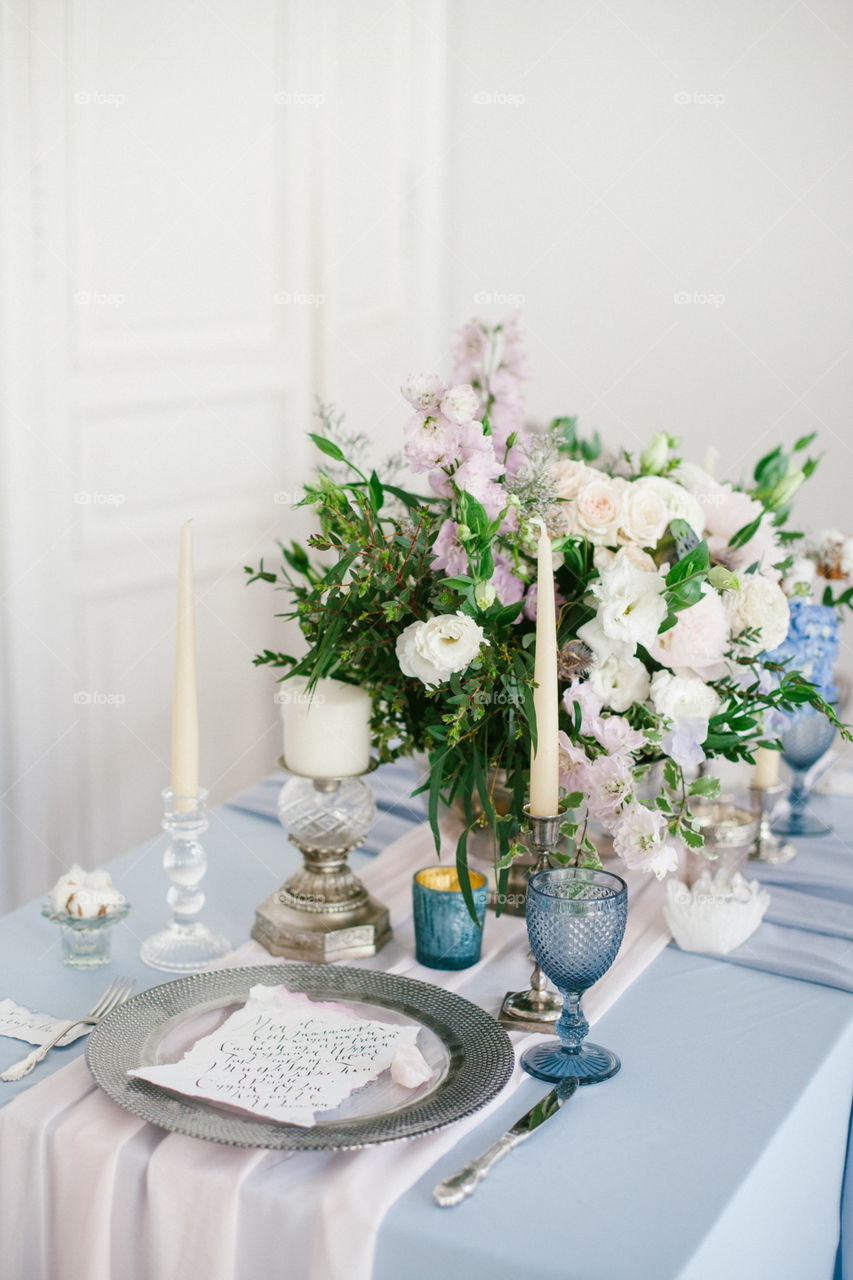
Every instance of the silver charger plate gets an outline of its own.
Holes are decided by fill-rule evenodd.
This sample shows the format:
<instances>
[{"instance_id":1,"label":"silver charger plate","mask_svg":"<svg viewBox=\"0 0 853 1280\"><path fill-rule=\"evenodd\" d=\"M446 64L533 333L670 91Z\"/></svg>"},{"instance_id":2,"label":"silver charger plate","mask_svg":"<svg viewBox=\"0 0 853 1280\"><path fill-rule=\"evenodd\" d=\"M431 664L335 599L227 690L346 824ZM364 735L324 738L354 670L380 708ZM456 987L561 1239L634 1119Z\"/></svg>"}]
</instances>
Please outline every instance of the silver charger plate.
<instances>
[{"instance_id":1,"label":"silver charger plate","mask_svg":"<svg viewBox=\"0 0 853 1280\"><path fill-rule=\"evenodd\" d=\"M291 1150L355 1149L419 1135L443 1128L484 1106L504 1087L513 1070L514 1056L508 1036L490 1015L462 997L418 980L372 970L313 964L286 964L215 970L184 977L143 991L113 1011L89 1036L85 1060L97 1084L122 1108L168 1131L236 1146ZM350 1006L356 1014L390 1022L418 1024L418 1046L432 1069L432 1079L415 1090L402 1089L384 1076L355 1093L333 1112L320 1113L313 1129L278 1123L198 1099L182 1096L126 1074L131 1069L180 1059L196 1038L209 1033L248 998L250 987L260 984L284 986L318 1000L330 1000Z\"/></svg>"}]
</instances>

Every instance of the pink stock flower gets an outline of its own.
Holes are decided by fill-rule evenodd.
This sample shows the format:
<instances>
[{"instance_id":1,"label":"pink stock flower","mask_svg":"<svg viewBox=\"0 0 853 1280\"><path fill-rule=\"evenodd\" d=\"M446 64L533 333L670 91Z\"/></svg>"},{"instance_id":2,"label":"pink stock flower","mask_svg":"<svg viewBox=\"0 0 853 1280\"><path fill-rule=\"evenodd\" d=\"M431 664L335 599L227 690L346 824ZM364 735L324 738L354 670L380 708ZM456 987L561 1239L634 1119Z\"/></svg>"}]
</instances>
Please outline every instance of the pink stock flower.
<instances>
[{"instance_id":1,"label":"pink stock flower","mask_svg":"<svg viewBox=\"0 0 853 1280\"><path fill-rule=\"evenodd\" d=\"M666 842L666 819L664 815L637 802L632 802L623 809L613 829L614 849L630 869L641 869L652 873L660 880L669 872L677 869L678 856L674 846Z\"/></svg>"},{"instance_id":2,"label":"pink stock flower","mask_svg":"<svg viewBox=\"0 0 853 1280\"><path fill-rule=\"evenodd\" d=\"M450 387L442 398L440 407L441 411L448 420L459 426L463 426L478 417L480 402L478 394L469 383L461 383Z\"/></svg>"},{"instance_id":3,"label":"pink stock flower","mask_svg":"<svg viewBox=\"0 0 853 1280\"><path fill-rule=\"evenodd\" d=\"M570 682L563 695L563 704L570 717L574 718L574 704L577 703L581 711L581 732L588 736L597 736L603 704L603 700L588 681L582 681L575 679Z\"/></svg>"},{"instance_id":4,"label":"pink stock flower","mask_svg":"<svg viewBox=\"0 0 853 1280\"><path fill-rule=\"evenodd\" d=\"M451 355L454 362L453 379L457 382L468 381L480 374L489 351L489 338L482 325L473 320L458 330L451 344Z\"/></svg>"},{"instance_id":5,"label":"pink stock flower","mask_svg":"<svg viewBox=\"0 0 853 1280\"><path fill-rule=\"evenodd\" d=\"M468 573L468 558L464 547L459 543L457 534L458 526L456 522L448 519L444 521L433 544L433 553L432 566L434 570L442 571L448 576L455 576Z\"/></svg>"},{"instance_id":6,"label":"pink stock flower","mask_svg":"<svg viewBox=\"0 0 853 1280\"><path fill-rule=\"evenodd\" d=\"M429 412L438 408L439 403L445 391L445 384L439 376L434 374L417 374L408 376L401 387L401 393L418 412Z\"/></svg>"},{"instance_id":7,"label":"pink stock flower","mask_svg":"<svg viewBox=\"0 0 853 1280\"><path fill-rule=\"evenodd\" d=\"M647 739L641 731L633 729L625 719L620 716L608 716L600 719L593 731L596 738L605 751L613 755L628 755L641 749L646 743Z\"/></svg>"},{"instance_id":8,"label":"pink stock flower","mask_svg":"<svg viewBox=\"0 0 853 1280\"><path fill-rule=\"evenodd\" d=\"M437 467L451 465L457 454L458 444L457 427L441 415L421 413L410 419L405 428L405 442L403 452L409 466L415 474L427 472Z\"/></svg>"},{"instance_id":9,"label":"pink stock flower","mask_svg":"<svg viewBox=\"0 0 853 1280\"><path fill-rule=\"evenodd\" d=\"M629 799L633 788L633 776L628 762L624 755L601 755L590 764L586 773L586 796L589 815L595 819L604 820L612 818Z\"/></svg>"},{"instance_id":10,"label":"pink stock flower","mask_svg":"<svg viewBox=\"0 0 853 1280\"><path fill-rule=\"evenodd\" d=\"M510 561L504 556L499 553L494 556L495 566L490 582L495 587L497 598L502 605L507 605L519 602L524 594L526 584L511 571Z\"/></svg>"},{"instance_id":11,"label":"pink stock flower","mask_svg":"<svg viewBox=\"0 0 853 1280\"><path fill-rule=\"evenodd\" d=\"M590 762L583 749L572 742L564 731L560 731L558 735L559 751L559 763L560 785L567 793L578 792L584 792L586 788L586 777Z\"/></svg>"}]
</instances>

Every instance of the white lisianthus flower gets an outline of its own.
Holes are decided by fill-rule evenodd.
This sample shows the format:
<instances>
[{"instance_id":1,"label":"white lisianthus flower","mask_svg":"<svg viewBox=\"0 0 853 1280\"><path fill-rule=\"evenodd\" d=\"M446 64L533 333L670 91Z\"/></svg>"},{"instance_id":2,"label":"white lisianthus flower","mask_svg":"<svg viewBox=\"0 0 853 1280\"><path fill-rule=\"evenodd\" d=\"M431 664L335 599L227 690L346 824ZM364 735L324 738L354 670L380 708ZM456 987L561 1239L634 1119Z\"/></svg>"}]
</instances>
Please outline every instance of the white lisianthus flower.
<instances>
[{"instance_id":1,"label":"white lisianthus flower","mask_svg":"<svg viewBox=\"0 0 853 1280\"><path fill-rule=\"evenodd\" d=\"M671 518L668 508L660 494L652 487L632 483L628 485L624 493L619 529L620 534L630 543L635 543L642 547L655 547L664 534Z\"/></svg>"},{"instance_id":2,"label":"white lisianthus flower","mask_svg":"<svg viewBox=\"0 0 853 1280\"><path fill-rule=\"evenodd\" d=\"M466 424L478 418L479 406L479 398L477 393L470 384L458 384L449 388L442 398L440 406L442 414L450 421L461 426Z\"/></svg>"},{"instance_id":3,"label":"white lisianthus flower","mask_svg":"<svg viewBox=\"0 0 853 1280\"><path fill-rule=\"evenodd\" d=\"M650 683L648 671L643 663L635 656L623 657L613 653L605 659L596 662L591 670L588 683L606 706L615 712L624 713L634 704L644 702L649 694Z\"/></svg>"},{"instance_id":4,"label":"white lisianthus flower","mask_svg":"<svg viewBox=\"0 0 853 1280\"><path fill-rule=\"evenodd\" d=\"M682 485L666 477L650 475L641 477L633 482L634 486L654 492L658 495L666 507L668 515L668 523L677 518L685 520L700 539L703 535L705 528L705 514L699 501Z\"/></svg>"},{"instance_id":5,"label":"white lisianthus flower","mask_svg":"<svg viewBox=\"0 0 853 1280\"><path fill-rule=\"evenodd\" d=\"M446 389L445 384L437 374L416 374L408 376L400 388L405 399L417 410L421 412L428 412L437 408Z\"/></svg>"},{"instance_id":6,"label":"white lisianthus flower","mask_svg":"<svg viewBox=\"0 0 853 1280\"><path fill-rule=\"evenodd\" d=\"M622 505L622 495L619 482L601 473L593 472L592 477L582 484L574 501L572 515L573 531L592 542L607 545L616 545Z\"/></svg>"},{"instance_id":7,"label":"white lisianthus flower","mask_svg":"<svg viewBox=\"0 0 853 1280\"><path fill-rule=\"evenodd\" d=\"M617 556L616 562L602 572L599 581L593 585L592 592L599 602L598 614L604 633L613 639L627 642L634 650L637 644L649 645L653 640L668 611L663 596L664 581L660 574L637 569L627 559Z\"/></svg>"},{"instance_id":8,"label":"white lisianthus flower","mask_svg":"<svg viewBox=\"0 0 853 1280\"><path fill-rule=\"evenodd\" d=\"M623 808L613 828L614 849L623 859L628 867L645 870L653 874L660 880L669 872L677 870L679 856L674 846L666 842L666 819L664 815L637 802L632 802Z\"/></svg>"},{"instance_id":9,"label":"white lisianthus flower","mask_svg":"<svg viewBox=\"0 0 853 1280\"><path fill-rule=\"evenodd\" d=\"M732 637L736 640L746 631L756 631L757 637L740 642L739 649L750 656L756 656L762 652L776 648L786 637L789 624L789 605L786 597L779 584L758 572L741 575L739 589L726 592L723 598L728 615Z\"/></svg>"},{"instance_id":10,"label":"white lisianthus flower","mask_svg":"<svg viewBox=\"0 0 853 1280\"><path fill-rule=\"evenodd\" d=\"M604 631L600 618L596 616L578 628L577 633L578 638L592 650L598 663L603 662L612 655L624 660L634 656L635 647L632 643L615 639Z\"/></svg>"},{"instance_id":11,"label":"white lisianthus flower","mask_svg":"<svg viewBox=\"0 0 853 1280\"><path fill-rule=\"evenodd\" d=\"M458 611L455 615L438 615L426 621L416 621L402 631L396 640L396 652L400 668L404 675L420 679L428 688L444 683L453 673L466 669L478 655L481 645L488 644L482 628L473 619Z\"/></svg>"},{"instance_id":12,"label":"white lisianthus flower","mask_svg":"<svg viewBox=\"0 0 853 1280\"><path fill-rule=\"evenodd\" d=\"M655 673L651 681L651 699L655 709L659 714L673 721L684 719L709 720L720 707L720 697L714 689L696 676L678 675L662 670Z\"/></svg>"}]
</instances>

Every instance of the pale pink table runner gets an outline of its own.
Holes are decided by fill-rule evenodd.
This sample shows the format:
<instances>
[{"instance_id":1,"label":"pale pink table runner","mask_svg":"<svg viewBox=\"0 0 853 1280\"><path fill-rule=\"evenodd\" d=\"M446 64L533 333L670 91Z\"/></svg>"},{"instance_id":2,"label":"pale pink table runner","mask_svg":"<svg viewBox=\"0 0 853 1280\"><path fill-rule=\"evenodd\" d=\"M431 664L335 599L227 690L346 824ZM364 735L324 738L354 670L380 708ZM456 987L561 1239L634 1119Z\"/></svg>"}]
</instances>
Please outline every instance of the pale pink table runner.
<instances>
[{"instance_id":1,"label":"pale pink table runner","mask_svg":"<svg viewBox=\"0 0 853 1280\"><path fill-rule=\"evenodd\" d=\"M124 1112L96 1088L81 1058L29 1090L0 1111L0 1252L5 1276L30 1280L146 1280L255 1280L254 1249L262 1234L273 1230L281 1252L281 1275L306 1280L369 1280L379 1224L392 1204L495 1108L503 1104L524 1077L519 1067L498 1099L466 1120L430 1136L349 1153L284 1153L243 1150L166 1133ZM427 825L406 834L370 863L361 875L369 890L389 905L396 937L377 957L351 963L417 978L455 990L494 1012L506 990L525 986L529 974L524 921L507 917L487 920L482 961L472 969L446 973L424 968L415 962L411 907L412 872L436 860ZM590 1022L601 1016L668 943L670 937L662 918L662 887L649 878L620 869L630 885L629 927L616 964L584 1001ZM228 957L227 966L279 962L251 941ZM517 1051L535 1038L513 1033Z\"/></svg>"}]
</instances>

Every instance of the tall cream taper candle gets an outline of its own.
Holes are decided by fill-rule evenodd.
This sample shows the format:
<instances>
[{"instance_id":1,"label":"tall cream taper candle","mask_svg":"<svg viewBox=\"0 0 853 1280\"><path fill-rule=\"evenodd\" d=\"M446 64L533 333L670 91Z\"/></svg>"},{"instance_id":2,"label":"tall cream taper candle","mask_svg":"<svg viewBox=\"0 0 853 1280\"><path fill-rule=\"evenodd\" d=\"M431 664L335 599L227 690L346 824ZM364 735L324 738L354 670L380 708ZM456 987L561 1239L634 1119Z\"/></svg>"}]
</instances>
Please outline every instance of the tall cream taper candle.
<instances>
[{"instance_id":1,"label":"tall cream taper candle","mask_svg":"<svg viewBox=\"0 0 853 1280\"><path fill-rule=\"evenodd\" d=\"M187 521L181 529L178 584L175 675L171 743L171 788L175 796L186 797L197 795L199 786L199 742L196 655L195 612L193 570L193 548L191 522Z\"/></svg>"},{"instance_id":2,"label":"tall cream taper candle","mask_svg":"<svg viewBox=\"0 0 853 1280\"><path fill-rule=\"evenodd\" d=\"M537 605L534 677L536 684L533 695L537 732L537 747L531 758L529 810L533 816L551 816L558 813L559 799L558 704L556 605L551 541L541 521L537 553Z\"/></svg>"}]
</instances>

